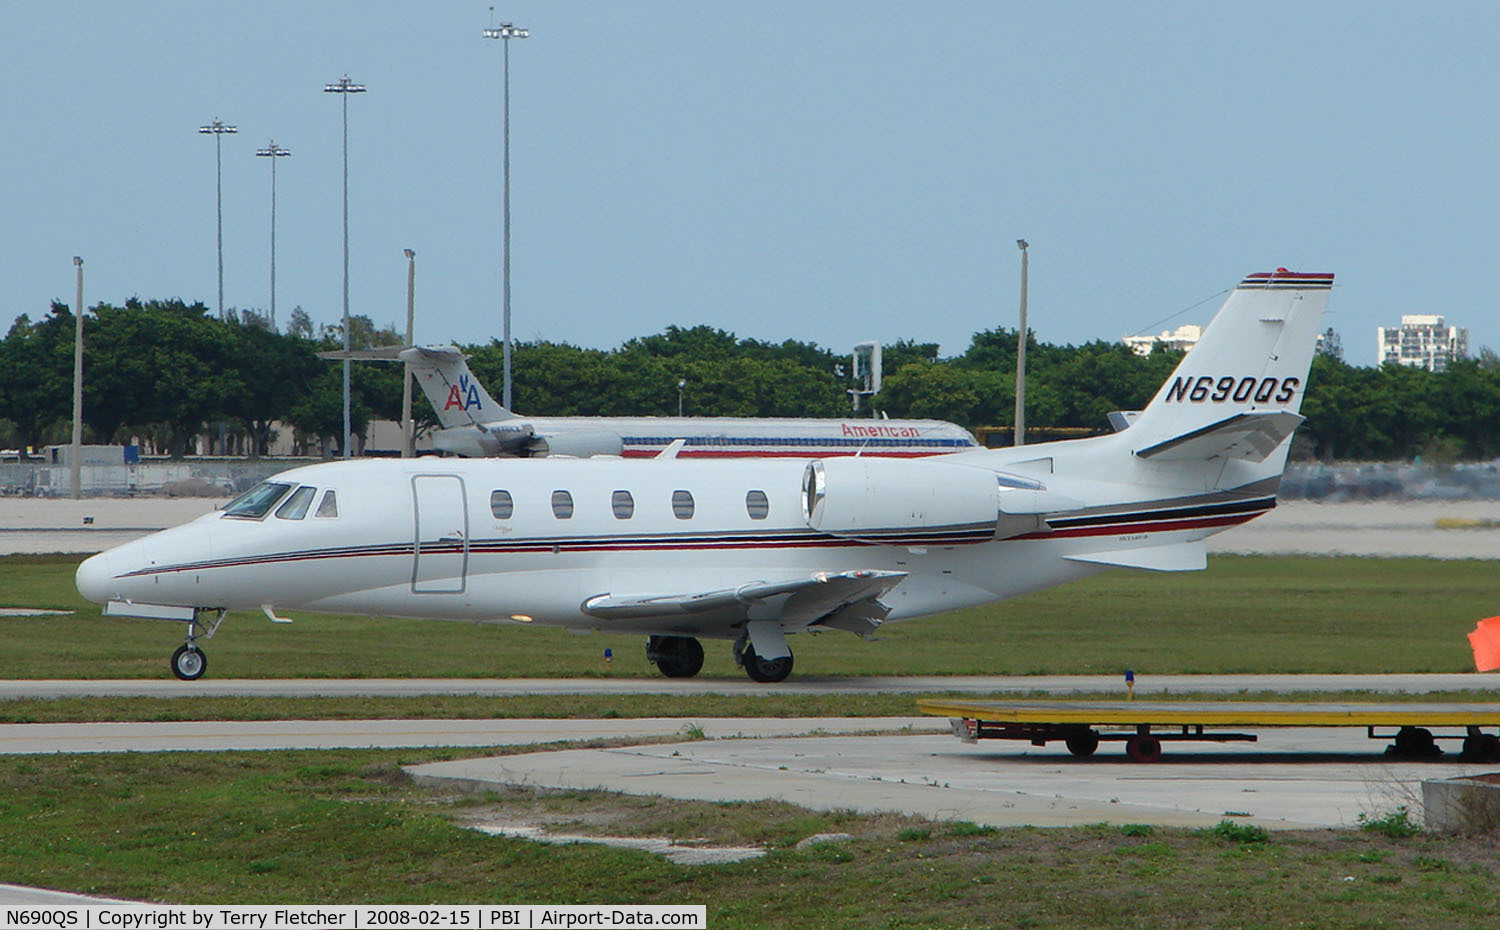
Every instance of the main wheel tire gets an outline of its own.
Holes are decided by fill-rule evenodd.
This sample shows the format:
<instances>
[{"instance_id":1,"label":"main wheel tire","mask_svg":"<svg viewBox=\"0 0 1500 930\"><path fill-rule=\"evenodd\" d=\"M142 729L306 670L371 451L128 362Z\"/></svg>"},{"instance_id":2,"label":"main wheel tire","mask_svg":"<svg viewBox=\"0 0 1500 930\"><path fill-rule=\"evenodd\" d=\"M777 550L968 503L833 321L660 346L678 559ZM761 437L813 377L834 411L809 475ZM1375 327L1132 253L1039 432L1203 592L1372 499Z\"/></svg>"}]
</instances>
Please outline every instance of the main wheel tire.
<instances>
[{"instance_id":1,"label":"main wheel tire","mask_svg":"<svg viewBox=\"0 0 1500 930\"><path fill-rule=\"evenodd\" d=\"M187 681L196 680L202 677L207 667L206 655L194 645L184 644L173 653L170 664L173 674L180 680Z\"/></svg>"},{"instance_id":2,"label":"main wheel tire","mask_svg":"<svg viewBox=\"0 0 1500 930\"><path fill-rule=\"evenodd\" d=\"M1129 738L1126 742L1126 755L1132 762L1143 763L1152 763L1158 761L1162 754L1162 744L1160 739L1149 735L1137 735Z\"/></svg>"},{"instance_id":3,"label":"main wheel tire","mask_svg":"<svg viewBox=\"0 0 1500 930\"><path fill-rule=\"evenodd\" d=\"M785 680L792 671L793 659L791 655L772 660L765 659L751 651L747 650L743 657L745 670L752 680L762 683L773 683Z\"/></svg>"},{"instance_id":4,"label":"main wheel tire","mask_svg":"<svg viewBox=\"0 0 1500 930\"><path fill-rule=\"evenodd\" d=\"M690 678L696 676L701 670L704 660L704 652L700 643L696 638L679 636L653 636L648 640L647 651L648 659L653 662L664 676L670 678Z\"/></svg>"},{"instance_id":5,"label":"main wheel tire","mask_svg":"<svg viewBox=\"0 0 1500 930\"><path fill-rule=\"evenodd\" d=\"M1065 743L1070 753L1076 757L1085 758L1092 756L1098 748L1100 742L1098 733L1091 729L1076 732L1065 737Z\"/></svg>"}]
</instances>

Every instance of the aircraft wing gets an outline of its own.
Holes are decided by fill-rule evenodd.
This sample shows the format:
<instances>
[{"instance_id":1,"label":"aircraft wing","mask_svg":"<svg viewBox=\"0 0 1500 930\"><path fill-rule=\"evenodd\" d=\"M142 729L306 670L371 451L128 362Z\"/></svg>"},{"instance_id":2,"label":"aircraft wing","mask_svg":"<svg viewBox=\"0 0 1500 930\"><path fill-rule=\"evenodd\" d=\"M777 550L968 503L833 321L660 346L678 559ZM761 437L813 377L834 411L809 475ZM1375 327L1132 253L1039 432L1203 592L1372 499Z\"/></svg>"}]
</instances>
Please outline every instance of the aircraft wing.
<instances>
[{"instance_id":1,"label":"aircraft wing","mask_svg":"<svg viewBox=\"0 0 1500 930\"><path fill-rule=\"evenodd\" d=\"M1263 461L1290 436L1305 418L1289 411L1239 413L1217 422L1135 451L1139 457L1165 460L1207 460L1215 458L1241 458L1256 462Z\"/></svg>"},{"instance_id":2,"label":"aircraft wing","mask_svg":"<svg viewBox=\"0 0 1500 930\"><path fill-rule=\"evenodd\" d=\"M877 601L908 575L904 572L872 571L817 573L803 579L781 582L752 582L737 587L705 592L656 595L628 595L600 594L585 601L581 608L586 614L603 619L633 619L699 615L728 613L741 618L760 605L771 608L780 622L796 626L820 625L868 635L890 611Z\"/></svg>"}]
</instances>

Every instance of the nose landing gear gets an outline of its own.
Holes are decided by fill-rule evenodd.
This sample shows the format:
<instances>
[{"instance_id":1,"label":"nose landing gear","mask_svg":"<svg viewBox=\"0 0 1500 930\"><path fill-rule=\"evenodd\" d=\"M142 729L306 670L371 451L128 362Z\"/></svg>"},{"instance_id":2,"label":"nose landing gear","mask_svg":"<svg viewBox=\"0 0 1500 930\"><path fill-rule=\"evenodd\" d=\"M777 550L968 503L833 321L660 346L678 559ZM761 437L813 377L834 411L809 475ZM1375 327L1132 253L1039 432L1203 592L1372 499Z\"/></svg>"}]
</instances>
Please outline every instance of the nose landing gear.
<instances>
[{"instance_id":1,"label":"nose landing gear","mask_svg":"<svg viewBox=\"0 0 1500 930\"><path fill-rule=\"evenodd\" d=\"M175 677L184 681L196 680L202 677L207 667L206 656L197 644L197 633L200 627L199 612L195 612L194 618L188 622L188 630L186 641L173 652L170 662L170 668ZM206 626L202 639L211 639L228 613L225 609L215 610L215 618Z\"/></svg>"}]
</instances>

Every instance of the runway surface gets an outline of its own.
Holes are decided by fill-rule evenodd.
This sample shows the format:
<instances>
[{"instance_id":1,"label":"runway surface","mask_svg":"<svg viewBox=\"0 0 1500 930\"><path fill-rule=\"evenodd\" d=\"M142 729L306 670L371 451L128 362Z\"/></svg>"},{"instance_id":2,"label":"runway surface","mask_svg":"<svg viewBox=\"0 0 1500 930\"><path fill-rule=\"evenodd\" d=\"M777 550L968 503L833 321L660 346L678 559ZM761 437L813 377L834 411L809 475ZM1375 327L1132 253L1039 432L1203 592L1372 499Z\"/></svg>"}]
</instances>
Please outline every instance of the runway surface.
<instances>
[{"instance_id":1,"label":"runway surface","mask_svg":"<svg viewBox=\"0 0 1500 930\"><path fill-rule=\"evenodd\" d=\"M0 699L100 697L406 697L444 695L497 697L539 695L641 695L645 694L758 696L784 694L858 694L1025 693L1126 695L1125 683L1120 676L1041 676L794 677L778 684L759 684L742 677L682 679L646 678L535 679L202 679L189 683L170 678L114 680L0 680ZM1135 695L1199 693L1226 694L1267 691L1280 693L1362 691L1385 693L1420 693L1465 690L1500 691L1500 673L1447 673L1437 674L1259 675L1184 675L1136 676Z\"/></svg>"}]
</instances>

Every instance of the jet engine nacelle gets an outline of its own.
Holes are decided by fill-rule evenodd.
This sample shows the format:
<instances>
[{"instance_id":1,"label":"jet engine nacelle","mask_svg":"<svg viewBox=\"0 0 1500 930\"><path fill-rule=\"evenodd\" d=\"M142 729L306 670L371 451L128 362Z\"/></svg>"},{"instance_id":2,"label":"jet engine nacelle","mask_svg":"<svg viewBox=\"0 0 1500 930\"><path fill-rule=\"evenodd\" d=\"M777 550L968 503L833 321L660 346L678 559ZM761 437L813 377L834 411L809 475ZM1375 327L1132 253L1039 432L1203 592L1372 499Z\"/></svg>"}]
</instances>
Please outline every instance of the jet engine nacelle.
<instances>
[{"instance_id":1,"label":"jet engine nacelle","mask_svg":"<svg viewBox=\"0 0 1500 930\"><path fill-rule=\"evenodd\" d=\"M998 517L1000 485L994 470L923 460L903 460L854 457L843 457L811 461L804 474L802 498L804 517L811 528L837 536L857 538L879 538L901 530L935 533L943 531L994 532Z\"/></svg>"},{"instance_id":2,"label":"jet engine nacelle","mask_svg":"<svg viewBox=\"0 0 1500 930\"><path fill-rule=\"evenodd\" d=\"M564 432L534 436L526 447L530 456L568 456L584 458L596 455L620 456L623 451L623 438L618 434L608 430L576 430L570 429Z\"/></svg>"}]
</instances>

